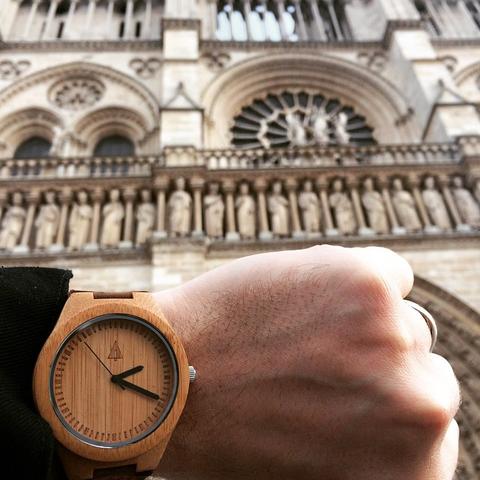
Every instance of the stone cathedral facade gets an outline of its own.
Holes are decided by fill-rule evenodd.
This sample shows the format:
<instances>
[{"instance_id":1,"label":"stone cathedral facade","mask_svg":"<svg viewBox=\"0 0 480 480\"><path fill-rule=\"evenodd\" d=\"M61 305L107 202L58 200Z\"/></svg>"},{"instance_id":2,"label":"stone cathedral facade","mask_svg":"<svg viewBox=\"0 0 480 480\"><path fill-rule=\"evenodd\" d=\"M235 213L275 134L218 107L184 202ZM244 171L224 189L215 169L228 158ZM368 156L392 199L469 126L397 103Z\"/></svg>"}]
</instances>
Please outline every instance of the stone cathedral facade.
<instances>
[{"instance_id":1,"label":"stone cathedral facade","mask_svg":"<svg viewBox=\"0 0 480 480\"><path fill-rule=\"evenodd\" d=\"M257 252L307 247L319 243L387 246L411 262L417 278L411 297L431 310L441 327L438 352L450 359L463 386L463 404L459 417L462 433L460 479L479 479L480 469L480 0L0 0L0 260L3 265L30 264L73 268L75 288L154 290L174 286L233 258Z\"/></svg>"}]
</instances>

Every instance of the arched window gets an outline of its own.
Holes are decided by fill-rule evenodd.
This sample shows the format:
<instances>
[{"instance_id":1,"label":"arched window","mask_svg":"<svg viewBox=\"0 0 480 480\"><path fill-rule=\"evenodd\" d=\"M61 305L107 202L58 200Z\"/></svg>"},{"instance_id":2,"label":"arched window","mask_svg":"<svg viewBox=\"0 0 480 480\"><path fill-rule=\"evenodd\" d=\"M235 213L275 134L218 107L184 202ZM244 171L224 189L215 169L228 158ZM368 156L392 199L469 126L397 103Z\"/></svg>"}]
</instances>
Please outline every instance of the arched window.
<instances>
[{"instance_id":1,"label":"arched window","mask_svg":"<svg viewBox=\"0 0 480 480\"><path fill-rule=\"evenodd\" d=\"M40 137L33 137L28 139L19 145L16 150L14 154L14 158L22 159L29 158L48 157L51 146L50 141Z\"/></svg>"},{"instance_id":2,"label":"arched window","mask_svg":"<svg viewBox=\"0 0 480 480\"><path fill-rule=\"evenodd\" d=\"M94 156L123 156L134 155L135 151L133 142L129 139L125 137L118 135L113 135L104 138L99 141L94 150Z\"/></svg>"}]
</instances>

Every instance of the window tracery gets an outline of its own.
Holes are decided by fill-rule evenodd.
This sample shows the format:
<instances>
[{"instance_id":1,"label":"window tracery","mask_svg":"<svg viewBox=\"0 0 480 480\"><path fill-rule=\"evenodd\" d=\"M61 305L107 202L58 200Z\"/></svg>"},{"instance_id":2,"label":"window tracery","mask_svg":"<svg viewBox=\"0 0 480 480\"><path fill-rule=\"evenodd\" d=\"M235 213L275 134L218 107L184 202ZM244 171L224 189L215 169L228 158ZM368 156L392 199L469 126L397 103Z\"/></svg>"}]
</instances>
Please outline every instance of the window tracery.
<instances>
[{"instance_id":1,"label":"window tracery","mask_svg":"<svg viewBox=\"0 0 480 480\"><path fill-rule=\"evenodd\" d=\"M338 99L329 98L317 93L285 91L276 94L271 93L263 98L257 98L250 104L242 108L241 112L234 118L233 125L231 129L231 141L234 146L244 148L259 148L288 147L342 145L366 145L376 143L373 136L373 128L368 125L365 118L357 113L352 107L341 103Z\"/></svg>"},{"instance_id":2,"label":"window tracery","mask_svg":"<svg viewBox=\"0 0 480 480\"><path fill-rule=\"evenodd\" d=\"M50 92L50 100L57 106L63 109L76 111L91 107L101 100L104 94L105 88L101 82L92 78L83 78L71 78L66 80L62 80L53 86Z\"/></svg>"}]
</instances>

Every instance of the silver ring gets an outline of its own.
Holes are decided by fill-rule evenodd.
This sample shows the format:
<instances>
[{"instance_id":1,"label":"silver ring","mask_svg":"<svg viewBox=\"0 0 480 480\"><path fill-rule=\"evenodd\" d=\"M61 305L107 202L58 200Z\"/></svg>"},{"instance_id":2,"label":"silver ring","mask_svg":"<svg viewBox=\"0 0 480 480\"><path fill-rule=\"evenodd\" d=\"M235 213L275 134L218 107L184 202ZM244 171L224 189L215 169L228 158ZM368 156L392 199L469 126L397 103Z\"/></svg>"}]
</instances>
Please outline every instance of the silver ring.
<instances>
[{"instance_id":1,"label":"silver ring","mask_svg":"<svg viewBox=\"0 0 480 480\"><path fill-rule=\"evenodd\" d=\"M432 340L431 343L430 352L433 352L433 350L437 341L438 331L436 323L432 315L424 308L416 303L409 300L404 300L408 305L421 314L427 324L430 331Z\"/></svg>"}]
</instances>

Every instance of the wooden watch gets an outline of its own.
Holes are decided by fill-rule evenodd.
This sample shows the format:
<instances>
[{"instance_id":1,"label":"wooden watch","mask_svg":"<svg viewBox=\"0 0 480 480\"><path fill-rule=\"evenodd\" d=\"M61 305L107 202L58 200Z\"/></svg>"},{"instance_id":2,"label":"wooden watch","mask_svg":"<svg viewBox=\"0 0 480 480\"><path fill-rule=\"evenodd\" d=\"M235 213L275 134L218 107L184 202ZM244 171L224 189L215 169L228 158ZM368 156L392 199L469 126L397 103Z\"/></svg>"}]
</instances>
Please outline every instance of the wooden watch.
<instances>
[{"instance_id":1,"label":"wooden watch","mask_svg":"<svg viewBox=\"0 0 480 480\"><path fill-rule=\"evenodd\" d=\"M151 295L145 292L110 293L73 291L70 295L55 327L42 349L35 367L33 382L34 398L40 414L50 425L59 445L59 453L69 480L116 480L145 479L157 467L185 405L190 381L195 379L195 370L189 366L182 344Z\"/></svg>"}]
</instances>

